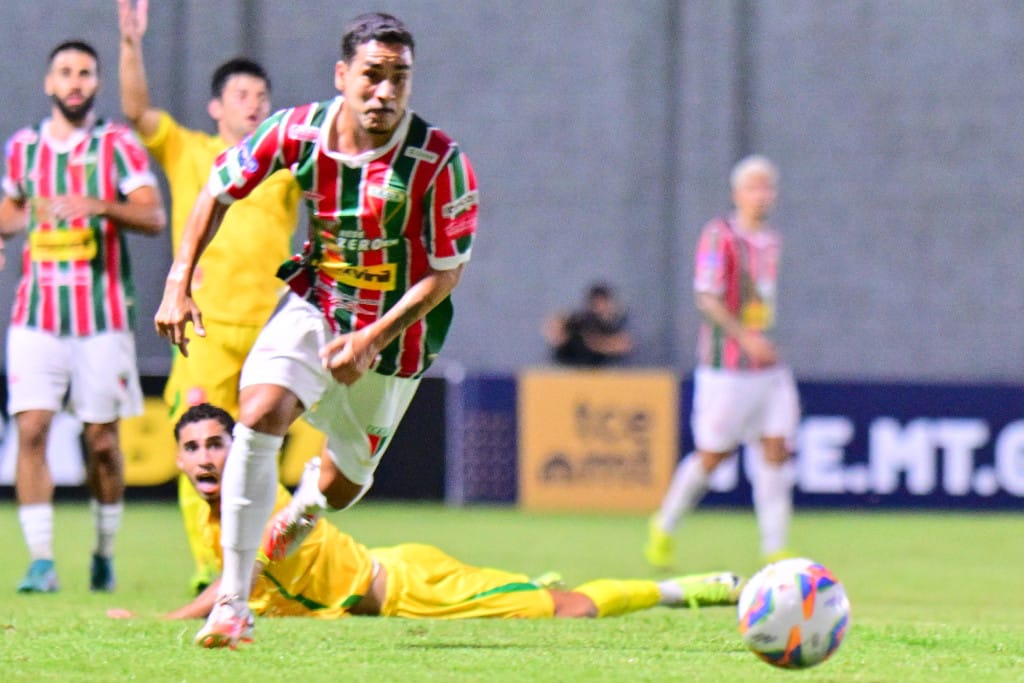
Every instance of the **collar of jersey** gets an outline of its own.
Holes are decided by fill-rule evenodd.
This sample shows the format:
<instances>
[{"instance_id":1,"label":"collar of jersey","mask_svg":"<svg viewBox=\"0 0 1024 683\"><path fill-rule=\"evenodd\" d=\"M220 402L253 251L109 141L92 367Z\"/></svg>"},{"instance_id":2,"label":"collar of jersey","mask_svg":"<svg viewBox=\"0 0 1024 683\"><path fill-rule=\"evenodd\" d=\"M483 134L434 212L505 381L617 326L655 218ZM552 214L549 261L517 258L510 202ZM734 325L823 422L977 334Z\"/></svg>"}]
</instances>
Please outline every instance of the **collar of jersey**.
<instances>
[{"instance_id":1,"label":"collar of jersey","mask_svg":"<svg viewBox=\"0 0 1024 683\"><path fill-rule=\"evenodd\" d=\"M320 145L325 154L338 161L350 168L358 168L384 155L394 148L397 143L405 138L412 116L412 110L407 107L405 114L391 137L384 145L356 155L350 155L329 149L327 143L329 131L340 111L344 98L339 94L331 104L320 130Z\"/></svg>"},{"instance_id":2,"label":"collar of jersey","mask_svg":"<svg viewBox=\"0 0 1024 683\"><path fill-rule=\"evenodd\" d=\"M40 137L46 141L49 147L58 153L63 153L72 151L84 138L88 136L91 127L80 128L75 128L69 137L63 140L57 139L50 134L50 129L52 121L52 117L47 117L42 122L40 126Z\"/></svg>"}]
</instances>

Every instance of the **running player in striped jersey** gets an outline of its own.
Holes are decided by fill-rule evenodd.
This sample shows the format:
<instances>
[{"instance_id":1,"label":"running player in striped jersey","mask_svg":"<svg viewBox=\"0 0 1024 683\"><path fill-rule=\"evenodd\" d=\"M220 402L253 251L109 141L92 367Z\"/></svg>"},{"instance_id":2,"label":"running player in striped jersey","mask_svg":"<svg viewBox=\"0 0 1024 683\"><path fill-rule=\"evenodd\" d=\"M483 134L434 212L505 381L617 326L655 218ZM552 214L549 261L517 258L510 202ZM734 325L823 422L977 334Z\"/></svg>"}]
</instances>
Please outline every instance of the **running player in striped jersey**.
<instances>
[{"instance_id":1,"label":"running player in striped jersey","mask_svg":"<svg viewBox=\"0 0 1024 683\"><path fill-rule=\"evenodd\" d=\"M278 169L290 167L304 193L310 218L309 241L304 251L279 271L291 288L260 335L242 370L239 419L224 482L224 565L219 602L196 641L220 643L212 634L229 631L248 616L249 577L266 522L273 509L278 450L288 426L302 414L327 436L329 452L317 487L295 500L276 522L269 554L285 556L323 507L343 508L356 502L371 485L374 471L411 400L422 375L440 351L452 319L451 294L470 255L478 215L476 179L468 159L452 139L407 108L412 82L414 39L402 22L390 15L375 13L353 19L342 38L342 57L335 67L335 84L342 96L277 112L244 141L221 154L187 224L154 322L159 333L187 352L186 324L203 336L202 315L191 297L190 284L196 261L231 202L245 196Z\"/></svg>"},{"instance_id":2,"label":"running player in striped jersey","mask_svg":"<svg viewBox=\"0 0 1024 683\"><path fill-rule=\"evenodd\" d=\"M128 127L98 119L92 109L99 83L99 65L95 49L80 40L58 44L50 53L44 91L52 100L51 116L36 126L19 130L6 142L0 232L5 236L28 230L7 342L8 413L14 416L18 431L16 486L20 521L33 563L18 589L23 592L51 592L59 587L53 559L53 485L46 459L47 435L55 412L63 408L66 393L70 395L69 409L84 423L84 443L98 537L91 566L91 589L113 590L113 540L120 522L124 493L123 465L118 442L118 418L141 413L142 403L132 334L134 293L124 235L127 230L155 236L165 227L165 212L144 150Z\"/></svg>"},{"instance_id":3,"label":"running player in striped jersey","mask_svg":"<svg viewBox=\"0 0 1024 683\"><path fill-rule=\"evenodd\" d=\"M768 561L784 556L792 507L792 471L787 465L799 418L798 392L791 371L783 363L769 334L774 327L776 287L781 238L766 222L777 197L777 169L763 156L750 156L737 163L730 177L736 211L730 216L711 221L702 231L697 249L694 285L697 305L704 318L700 331L691 420L696 449L679 463L660 509L650 520L646 558L655 566L668 567L672 559L672 534L683 515L694 508L706 492L710 474L742 444L746 447L763 554Z\"/></svg>"},{"instance_id":4,"label":"running player in striped jersey","mask_svg":"<svg viewBox=\"0 0 1024 683\"><path fill-rule=\"evenodd\" d=\"M429 545L410 543L384 548L368 548L324 519L319 519L293 556L276 560L260 555L255 568L249 605L253 612L267 616L337 619L350 615L450 619L479 618L585 618L618 616L663 605L669 607L735 605L743 581L728 571L669 578L663 581L606 579L591 580L570 591L562 588L559 575L552 571L536 579L517 573L468 565ZM198 521L202 536L213 552L220 556L222 474L231 444L232 419L226 411L206 403L189 408L175 426L177 464L203 499ZM216 605L216 584L195 599L165 616L172 619L205 618ZM253 622L247 619L236 623L236 631L209 635L229 646L253 640ZM290 494L277 484L275 508L287 506ZM134 615L115 609L110 616L126 618Z\"/></svg>"},{"instance_id":5,"label":"running player in striped jersey","mask_svg":"<svg viewBox=\"0 0 1024 683\"><path fill-rule=\"evenodd\" d=\"M220 228L221 238L205 251L194 276L194 293L210 335L193 340L187 360L175 352L164 394L172 426L189 405L211 401L237 416L239 378L244 360L277 303L283 285L274 271L291 253L291 237L297 226L300 191L289 169L282 169L262 183L251 195L233 205ZM271 82L261 65L244 58L231 59L218 66L211 78L208 112L217 125L215 134L189 128L151 104L143 57L143 39L148 30L148 0L118 0L120 39L119 80L123 113L167 177L171 198L171 245L176 251L187 218L218 154L253 132L270 113ZM196 517L190 509L203 503L183 475L179 478L178 499L197 570L191 582L198 591L210 583L215 563L190 522ZM301 419L292 426L286 443L307 458L323 448L323 438ZM231 296L223 296L230 286Z\"/></svg>"}]
</instances>

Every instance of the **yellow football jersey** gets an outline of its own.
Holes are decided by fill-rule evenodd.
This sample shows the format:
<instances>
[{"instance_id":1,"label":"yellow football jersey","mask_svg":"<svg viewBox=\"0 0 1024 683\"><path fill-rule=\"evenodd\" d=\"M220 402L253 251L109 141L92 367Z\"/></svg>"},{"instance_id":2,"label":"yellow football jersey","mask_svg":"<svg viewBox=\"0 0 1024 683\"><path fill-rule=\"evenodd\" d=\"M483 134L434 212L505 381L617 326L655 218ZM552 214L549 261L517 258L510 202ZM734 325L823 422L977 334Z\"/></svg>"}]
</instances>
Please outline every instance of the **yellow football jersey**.
<instances>
[{"instance_id":1,"label":"yellow football jersey","mask_svg":"<svg viewBox=\"0 0 1024 683\"><path fill-rule=\"evenodd\" d=\"M300 189L289 171L281 170L266 180L248 197L233 204L228 211L218 232L201 257L193 279L193 296L205 319L245 325L262 325L273 310L282 286L275 274L279 265L290 256L292 235L298 220ZM177 250L187 218L202 187L206 184L215 158L228 145L219 136L183 127L166 112L161 112L157 132L141 141L164 170L172 195L171 227L173 248Z\"/></svg>"},{"instance_id":2,"label":"yellow football jersey","mask_svg":"<svg viewBox=\"0 0 1024 683\"><path fill-rule=\"evenodd\" d=\"M347 611L368 589L372 579L373 561L367 549L322 518L292 557L270 563L261 552L259 558L264 564L264 570L254 583L249 606L257 614L269 616L300 616L330 619L347 615ZM223 566L219 519L210 519L209 505L203 505L200 513L199 526L200 537L207 546L214 550L219 568ZM283 486L278 485L275 512L286 506L291 497Z\"/></svg>"}]
</instances>

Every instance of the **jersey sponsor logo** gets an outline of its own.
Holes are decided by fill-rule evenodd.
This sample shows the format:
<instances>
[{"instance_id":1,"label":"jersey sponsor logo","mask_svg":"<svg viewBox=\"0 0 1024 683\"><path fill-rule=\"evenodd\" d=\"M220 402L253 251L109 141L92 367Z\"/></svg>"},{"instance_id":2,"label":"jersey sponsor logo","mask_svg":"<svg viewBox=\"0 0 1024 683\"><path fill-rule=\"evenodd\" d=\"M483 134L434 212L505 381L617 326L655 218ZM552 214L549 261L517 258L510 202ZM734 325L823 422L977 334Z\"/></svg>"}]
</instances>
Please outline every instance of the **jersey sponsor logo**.
<instances>
[{"instance_id":1,"label":"jersey sponsor logo","mask_svg":"<svg viewBox=\"0 0 1024 683\"><path fill-rule=\"evenodd\" d=\"M324 261L318 267L338 283L362 289L377 291L393 291L396 286L396 264L384 264L364 266L359 266L328 261Z\"/></svg>"},{"instance_id":2,"label":"jersey sponsor logo","mask_svg":"<svg viewBox=\"0 0 1024 683\"><path fill-rule=\"evenodd\" d=\"M303 197L309 201L317 203L325 199L325 196L319 193L312 191L303 192Z\"/></svg>"},{"instance_id":3,"label":"jersey sponsor logo","mask_svg":"<svg viewBox=\"0 0 1024 683\"><path fill-rule=\"evenodd\" d=\"M435 163L439 160L437 154L421 148L411 147L407 147L404 152L405 155L418 160L430 163Z\"/></svg>"},{"instance_id":4,"label":"jersey sponsor logo","mask_svg":"<svg viewBox=\"0 0 1024 683\"><path fill-rule=\"evenodd\" d=\"M478 191L474 190L442 206L442 216L449 219L453 219L466 212L478 204Z\"/></svg>"},{"instance_id":5,"label":"jersey sponsor logo","mask_svg":"<svg viewBox=\"0 0 1024 683\"><path fill-rule=\"evenodd\" d=\"M287 136L292 139L303 141L317 141L320 132L318 127L304 124L291 124L287 130Z\"/></svg>"},{"instance_id":6,"label":"jersey sponsor logo","mask_svg":"<svg viewBox=\"0 0 1024 683\"><path fill-rule=\"evenodd\" d=\"M67 230L45 231L32 231L29 235L29 245L31 260L37 262L54 262L91 260L97 255L97 245L94 232L87 228L73 228Z\"/></svg>"},{"instance_id":7,"label":"jersey sponsor logo","mask_svg":"<svg viewBox=\"0 0 1024 683\"><path fill-rule=\"evenodd\" d=\"M390 186L372 185L368 185L366 191L369 196L381 200L398 203L406 200L406 193L403 189Z\"/></svg>"}]
</instances>

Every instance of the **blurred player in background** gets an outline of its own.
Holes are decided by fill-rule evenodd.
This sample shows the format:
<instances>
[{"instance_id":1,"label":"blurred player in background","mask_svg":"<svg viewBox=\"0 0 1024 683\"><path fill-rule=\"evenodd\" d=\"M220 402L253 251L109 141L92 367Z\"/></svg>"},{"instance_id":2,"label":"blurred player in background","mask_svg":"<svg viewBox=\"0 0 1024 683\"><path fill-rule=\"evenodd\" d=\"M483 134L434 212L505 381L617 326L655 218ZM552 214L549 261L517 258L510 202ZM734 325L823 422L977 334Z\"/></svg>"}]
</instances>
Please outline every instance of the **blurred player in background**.
<instances>
[{"instance_id":1,"label":"blurred player in background","mask_svg":"<svg viewBox=\"0 0 1024 683\"><path fill-rule=\"evenodd\" d=\"M278 451L287 428L303 413L327 435L329 452L322 473L275 520L267 547L269 557L283 557L296 546L324 507L343 508L359 500L371 485L374 472L416 390L421 377L439 352L454 314L450 296L470 255L478 213L476 180L468 159L451 138L407 109L412 83L414 40L404 24L388 14L362 14L347 27L333 77L342 96L276 112L248 139L220 155L187 223L155 320L157 331L185 351L187 322L202 337L202 316L190 292L196 262L231 202L245 197L280 168L294 168L310 213L309 241L303 252L278 271L290 286L247 358L241 377L240 411L224 481L223 532L224 568L218 601L195 641L210 646L231 644L251 615L247 604L252 568L274 500Z\"/></svg>"},{"instance_id":2,"label":"blurred player in background","mask_svg":"<svg viewBox=\"0 0 1024 683\"><path fill-rule=\"evenodd\" d=\"M272 560L262 554L256 562L249 605L254 613L269 616L298 616L334 619L351 614L415 618L483 618L610 617L663 605L675 607L735 604L742 582L738 576L725 572L686 576L663 581L602 579L588 582L571 591L556 589L560 577L552 572L534 581L522 574L466 565L430 545L408 544L370 550L323 519L319 519L295 553L286 559ZM175 426L178 465L205 502L197 521L212 552L220 552L221 475L231 446L233 421L225 411L209 404L190 407ZM190 603L166 615L173 619L204 618L215 608L218 586L212 586ZM241 622L233 633L207 636L224 642L200 642L208 646L252 641L252 619ZM291 496L278 484L275 508L284 509Z\"/></svg>"},{"instance_id":3,"label":"blurred player in background","mask_svg":"<svg viewBox=\"0 0 1024 683\"><path fill-rule=\"evenodd\" d=\"M117 420L141 413L142 402L132 330L134 293L124 233L128 230L148 235L160 234L166 223L164 208L145 151L128 127L97 118L92 107L100 85L98 57L93 47L79 40L58 44L50 53L44 87L52 102L51 115L36 126L21 129L8 140L5 149L4 197L0 203L0 232L4 237L28 230L7 342L8 414L13 415L18 431L16 482L19 518L32 561L19 592L53 592L59 585L53 557L53 483L46 459L47 438L53 418L69 397L68 410L82 421L88 487L98 536L91 563L90 589L114 590L113 547L123 510L124 476Z\"/></svg>"},{"instance_id":4,"label":"blurred player in background","mask_svg":"<svg viewBox=\"0 0 1024 683\"><path fill-rule=\"evenodd\" d=\"M683 516L694 509L706 492L710 474L743 443L753 459L753 499L761 536L762 551L768 561L785 556L792 505L793 475L788 463L799 420L799 398L792 372L782 362L770 335L775 323L777 277L781 245L780 235L766 222L777 198L778 173L774 164L763 156L750 156L737 163L730 177L735 210L730 216L712 220L703 228L697 249L694 285L697 306L703 317L699 340L699 361L695 372L692 424L696 450L680 461L659 511L651 518L645 556L653 566L668 567L672 559L672 534Z\"/></svg>"},{"instance_id":5,"label":"blurred player in background","mask_svg":"<svg viewBox=\"0 0 1024 683\"><path fill-rule=\"evenodd\" d=\"M173 424L189 406L209 400L237 415L238 407L238 385L243 362L279 298L282 283L275 275L276 267L290 255L290 240L297 223L300 191L289 169L281 169L268 178L251 195L236 203L223 219L221 238L209 246L193 274L192 291L210 335L192 340L187 360L176 352L165 392ZM270 112L270 80L260 64L239 57L219 65L212 77L208 111L216 126L216 135L183 127L167 112L151 106L143 59L142 40L148 25L148 0L118 0L120 35L120 85L123 112L167 176L172 200L172 245L177 250L187 218L218 154L252 133ZM188 510L202 503L184 477L179 477L179 502L197 569L192 584L199 591L211 581L214 560L189 522L197 517ZM305 427L310 456L320 450L323 439L302 421L292 431Z\"/></svg>"}]
</instances>

